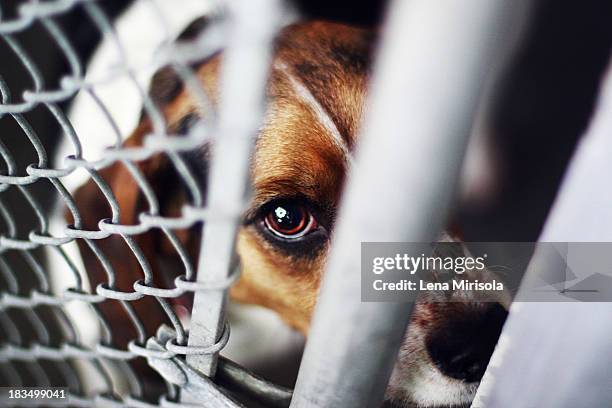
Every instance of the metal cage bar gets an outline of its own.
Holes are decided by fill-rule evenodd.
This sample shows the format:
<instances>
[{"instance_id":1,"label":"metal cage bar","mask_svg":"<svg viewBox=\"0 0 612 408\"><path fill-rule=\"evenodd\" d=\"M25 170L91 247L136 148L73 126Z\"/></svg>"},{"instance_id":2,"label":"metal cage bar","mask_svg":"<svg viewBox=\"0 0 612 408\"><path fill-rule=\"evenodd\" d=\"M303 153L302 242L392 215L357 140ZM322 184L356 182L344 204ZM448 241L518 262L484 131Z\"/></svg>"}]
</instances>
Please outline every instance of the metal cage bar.
<instances>
[{"instance_id":1,"label":"metal cage bar","mask_svg":"<svg viewBox=\"0 0 612 408\"><path fill-rule=\"evenodd\" d=\"M576 407L593 408L612 403L612 357L610 353L612 342L612 305L608 303L571 303L560 302L517 302L512 305L510 315L472 408L505 406L509 400L515 408L540 407L552 407L565 408ZM609 210L612 199L612 184L599 182L600 178L612 173L612 118L612 68L610 68L597 113L587 134L575 154L543 232L540 238L540 242L612 242L612 218ZM542 260L537 251L530 265L539 266L528 270L525 279L531 279L541 270ZM600 272L612 278L610 270Z\"/></svg>"},{"instance_id":2,"label":"metal cage bar","mask_svg":"<svg viewBox=\"0 0 612 408\"><path fill-rule=\"evenodd\" d=\"M189 64L224 48L218 118L203 112L211 126L197 127L183 138L170 137L164 117L136 76L139 67L133 66L101 1L91 0L27 0L7 16L5 5L0 6L0 41L32 84L11 96L11 83L0 75L0 117L14 120L20 138L37 156L21 169L21 156L7 140L0 140L0 260L0 375L16 387L30 382L47 387L61 376L69 386L69 400L56 403L61 406L210 407L242 407L226 389L272 406L288 406L292 391L266 382L218 354L230 336L225 314L228 289L238 276L234 243L248 195L250 157L265 114L265 94L275 34L290 18L283 0L210 1L227 7L227 20L219 19L211 36L174 45L166 31L165 50L153 64L169 64L203 106L209 102ZM361 302L360 244L365 241L431 242L444 226L446 211L454 196L463 157L483 85L496 55L493 45L515 7L523 7L526 1L473 0L468 4L454 0L395 0L392 4L375 72L368 112L342 204L330 258L291 407L379 407L411 312L411 304ZM607 303L516 303L472 407L534 407L599 407L612 400L610 339L612 335L612 306ZM592 181L612 172L612 79L610 71L601 108L588 137L578 149L541 240L612 241L609 205L612 200L612 187ZM154 128L141 146L126 147L114 117L95 92L97 85L123 77L135 87ZM56 19L79 8L96 32L109 38L121 56L115 69L95 81L88 78L71 37ZM83 157L82 137L62 105L78 93L90 95L115 132L115 145L96 162ZM136 163L165 154L194 198L175 218L162 216L154 190ZM154 287L152 267L135 236L157 228L178 253L185 271L174 288ZM86 230L75 199L64 180L78 169L87 173L113 214ZM100 173L113 164L123 164L150 207L138 213L137 224L121 224L121 206L112 187ZM20 33L39 25L70 68L53 88L47 88L39 59L31 57ZM126 293L114 286L118 275L100 243L108 237L121 237L144 275ZM30 111L44 108L73 149L56 168L51 167L49 141L31 124ZM72 212L75 225L64 225L55 237L43 200L28 189L33 183L46 183ZM206 197L180 153L200 148L213 128L209 188ZM107 300L121 305L136 333L123 350L113 342L113 329L98 307ZM78 240L85 242L107 273L106 281L90 289L87 284L90 264L81 269L64 248ZM127 362L142 358L165 379L169 391L154 403L144 391L144 381ZM151 338L132 302L155 298L173 327L161 325ZM190 227L204 221L195 282L189 256L172 230ZM195 293L189 333L168 301L188 292ZM68 310L68 303L82 306L99 327L99 336L91 341L82 338L81 320ZM55 291L50 266L36 255L39 248L59 257L67 287ZM165 26L163 11L152 0L147 2ZM15 404L0 396L0 406Z\"/></svg>"},{"instance_id":3,"label":"metal cage bar","mask_svg":"<svg viewBox=\"0 0 612 408\"><path fill-rule=\"evenodd\" d=\"M361 303L360 298L360 241L381 241L432 242L443 226L446 211L453 196L465 147L492 50L490 39L503 21L505 2L481 0L471 2L468 8L462 1L399 1L392 4L374 77L370 109L367 113L356 161L344 196L332 251L292 402L292 407L373 407L380 403L410 314L410 304Z\"/></svg>"},{"instance_id":4,"label":"metal cage bar","mask_svg":"<svg viewBox=\"0 0 612 408\"><path fill-rule=\"evenodd\" d=\"M238 269L235 264L236 257L234 253L235 237L247 197L250 158L257 131L262 123L265 106L265 90L272 52L272 41L283 17L281 0L244 0L228 3L228 15L231 25L221 76L221 89L223 94L213 147L208 194L208 206L219 214L219 218L208 220L203 227L203 237L215 237L211 239L203 238L197 273L197 283L210 289L195 292L188 346L193 347L210 347L218 341L226 327L224 313L228 287ZM187 355L187 362L205 375L214 376L217 356L213 354Z\"/></svg>"}]
</instances>

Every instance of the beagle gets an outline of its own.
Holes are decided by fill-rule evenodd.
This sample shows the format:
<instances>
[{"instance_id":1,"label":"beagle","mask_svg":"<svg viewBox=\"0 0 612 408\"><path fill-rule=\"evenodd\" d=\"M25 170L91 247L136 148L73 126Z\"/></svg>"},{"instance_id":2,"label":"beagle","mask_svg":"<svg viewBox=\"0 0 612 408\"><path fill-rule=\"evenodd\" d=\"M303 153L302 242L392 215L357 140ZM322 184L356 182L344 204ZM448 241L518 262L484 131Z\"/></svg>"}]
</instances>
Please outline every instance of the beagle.
<instances>
[{"instance_id":1,"label":"beagle","mask_svg":"<svg viewBox=\"0 0 612 408\"><path fill-rule=\"evenodd\" d=\"M295 24L284 29L277 39L267 91L268 105L263 125L258 135L251 163L252 198L237 237L236 249L241 261L242 275L229 292L233 301L263 306L275 312L291 327L307 336L332 237L342 188L351 160L364 109L376 35L369 30L328 22L317 21ZM439 407L462 406L471 402L497 340L506 312L502 305L474 300L459 302L431 302L433 295L426 295L417 303L387 391L387 399L401 406ZM164 68L153 77L149 95L165 117L169 134L184 135L200 120L204 120L195 99L170 68ZM158 198L161 215L179 217L181 206L191 198L167 156L159 154L136 164ZM134 237L134 242L142 251L151 267L155 286L171 288L174 278L183 271L174 247L160 231L151 231ZM100 171L100 175L113 191L120 206L120 224L135 225L139 214L148 210L144 195L126 167L117 163ZM96 242L98 249L108 257L115 271L114 289L132 292L134 282L142 278L141 267L124 241L117 235ZM97 230L99 221L110 215L110 209L97 184L90 180L74 194L84 229ZM99 311L113 327L113 344L124 348L129 340L138 337L122 302L107 301L99 305ZM218 102L218 75L223 56L219 53L192 66L215 109ZM155 300L147 296L130 304L142 321L149 336L165 321L165 314ZM183 154L183 158L205 192L210 146L204 145L199 150ZM78 243L92 286L108 281L104 266L84 241ZM178 238L196 264L200 226L175 232ZM151 120L145 115L125 143L125 147L139 146L152 128ZM198 19L182 37L191 36L206 24ZM184 295L173 305L189 307L189 295Z\"/></svg>"}]
</instances>

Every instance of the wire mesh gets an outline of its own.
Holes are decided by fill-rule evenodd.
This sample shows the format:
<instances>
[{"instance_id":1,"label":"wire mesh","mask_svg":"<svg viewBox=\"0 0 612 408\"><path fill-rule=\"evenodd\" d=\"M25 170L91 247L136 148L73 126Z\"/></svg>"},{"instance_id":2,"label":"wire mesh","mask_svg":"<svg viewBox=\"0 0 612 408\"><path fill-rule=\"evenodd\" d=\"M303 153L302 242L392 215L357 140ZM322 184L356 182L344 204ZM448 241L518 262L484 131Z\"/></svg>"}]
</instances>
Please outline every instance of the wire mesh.
<instances>
[{"instance_id":1,"label":"wire mesh","mask_svg":"<svg viewBox=\"0 0 612 408\"><path fill-rule=\"evenodd\" d=\"M0 298L0 369L4 385L68 387L70 406L177 406L179 386L205 396L212 406L240 406L195 370L185 375L184 356L209 356L216 363L217 354L227 342L230 328L219 309L214 316L222 330L206 343L198 336L188 342L188 333L175 307L194 293L215 290L222 298L237 275L212 281L196 278L195 257L185 243L186 230L200 229L204 220L238 219L240 206L229 211L221 207L206 207L203 177L189 160L189 155L204 145L215 122L211 104L192 66L216 54L224 45L224 34L233 32L224 6L211 2L206 3L208 23L204 32L176 42L162 9L155 1L142 2L154 18L153 29L162 33L162 44L146 67L133 64L102 1L63 0L42 2L34 0L9 6L1 5L0 36L19 76L26 78L24 89L10 89L16 81L0 77L0 115L4 123L13 122L13 134L0 140L0 154L3 160L0 178L0 217L3 223L0 238L0 274L3 280ZM183 91L193 98L201 116L210 119L186 130L169 126L168 113L141 81L142 71L161 68L174 73ZM119 79L137 91L146 124L134 142L127 140L107 101L99 96L100 88ZM118 57L110 68L96 77L87 76L77 30L67 30L61 19L74 13L111 46ZM66 112L69 103L76 96L89 99L115 138L99 157L93 159L86 154L93 135L79 133ZM149 167L162 164L168 168L185 199L171 215L165 212L157 187L148 176ZM46 78L54 70L22 44L22 37L36 28L37 38L51 48L66 69L58 78ZM152 236L180 262L174 275L153 261L148 244ZM124 191L112 179L114 172L124 173L123 183L132 183L137 211L125 207ZM94 199L87 202L76 198L70 179L81 172ZM44 115L51 127L35 127L29 117ZM69 152L53 163L53 150L66 145ZM159 389L159 375L147 367L145 359L162 373L167 385ZM246 382L252 381L264 393L269 387L247 374ZM226 376L241 371L237 366L225 362ZM67 211L62 225L54 199ZM261 40L266 48L274 29L266 28L270 33ZM75 255L76 246L85 257L83 265ZM150 324L150 312L163 317ZM288 397L277 389L270 389L280 399ZM246 175L236 182L244 190ZM49 129L59 129L60 139ZM184 377L172 375L178 369ZM98 337L87 334L98 330ZM14 402L3 400L3 407Z\"/></svg>"}]
</instances>

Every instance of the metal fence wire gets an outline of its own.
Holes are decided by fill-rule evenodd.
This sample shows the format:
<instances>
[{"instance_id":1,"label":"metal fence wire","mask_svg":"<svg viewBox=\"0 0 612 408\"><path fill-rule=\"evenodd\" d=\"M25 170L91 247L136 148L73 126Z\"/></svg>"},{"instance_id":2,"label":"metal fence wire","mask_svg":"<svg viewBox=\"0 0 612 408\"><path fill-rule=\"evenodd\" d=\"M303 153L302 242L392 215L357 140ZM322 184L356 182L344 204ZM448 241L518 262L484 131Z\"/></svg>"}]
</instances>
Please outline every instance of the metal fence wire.
<instances>
[{"instance_id":1,"label":"metal fence wire","mask_svg":"<svg viewBox=\"0 0 612 408\"><path fill-rule=\"evenodd\" d=\"M231 336L226 310L229 289L239 276L240 266L235 253L235 240L249 196L249 160L266 108L265 94L275 34L294 19L294 12L283 0L245 0L201 2L202 16L177 39L162 0L142 0L137 3L149 11L151 31L162 37L160 46L145 64L134 63L111 15L119 12L103 0L0 1L0 54L5 59L0 78L0 334L0 384L15 387L67 387L68 400L14 402L3 396L1 406L232 407L254 406L293 407L367 407L379 406L411 311L405 304L360 302L359 247L361 241L398 241L431 242L440 230L457 181L488 65L495 52L492 42L512 6L500 1L474 0L468 8L463 2L393 1L376 61L362 138L351 169L327 269L295 391L268 382L218 354ZM128 138L113 101L100 97L107 85L117 82L130 89L143 109L137 130ZM104 72L89 73L84 64L89 54L81 48L85 36L102 38L116 56ZM220 102L216 108L194 67L222 51ZM183 91L197 108L172 126L164 102ZM100 124L82 129L69 112L87 101ZM95 129L103 126L114 141L97 156L89 148L97 144ZM199 154L210 156L208 169L192 165ZM379 213L403 215L373 220L367 215ZM143 72L156 73L151 87ZM421 152L418 157L405 158L410 149ZM165 180L151 176L162 167ZM428 168L428 183L422 183L423 168ZM494 386L492 400L504 393Z\"/></svg>"},{"instance_id":2,"label":"metal fence wire","mask_svg":"<svg viewBox=\"0 0 612 408\"><path fill-rule=\"evenodd\" d=\"M178 406L178 387L183 387L183 402L204 399L211 406L242 406L201 373L215 375L219 352L227 342L230 329L223 312L227 289L237 277L232 245L245 200L248 158L264 107L264 89L272 38L280 26L283 15L279 1L244 1L234 5L208 3L209 28L177 43L172 38L163 13L154 1L146 2L156 20L152 25L167 36L152 62L155 68L170 67L208 120L184 135L168 127L163 111L137 76L142 67L132 65L110 19L99 1L31 1L1 6L0 34L18 74L27 78L28 85L22 90L11 89L11 80L0 77L1 115L5 122L14 121L16 136L0 140L3 170L0 176L2 232L0 239L0 270L3 285L0 299L1 371L4 385L69 387L69 406ZM137 90L150 126L139 145L125 146L120 127L97 92L98 88L121 77ZM75 45L80 38L57 21L68 13L76 13L113 46L119 58L113 68L96 78L86 77L83 62ZM78 94L89 97L115 134L115 142L97 159L86 159L87 135L77 133L66 113L66 103ZM190 65L213 55L224 47L228 61L223 88L237 120L222 108L218 118L211 110L211 104ZM212 162L210 173L223 173L227 164L245 163L210 185L207 207L201 178L184 158L204 145L213 127L228 137L220 138L216 148L226 160ZM163 214L156 189L147 178L146 167L157 160L169 164L188 199L175 215ZM46 82L44 60L34 60L20 38L38 26L38 41L48 41L70 70L52 85ZM141 237L155 230L163 237L165 246L180 258L182 273L164 287L151 254L145 251ZM240 376L240 387L260 395L261 400L273 403L288 402L289 391L268 384L226 361L220 370L229 383ZM113 171L125 171L143 203L130 224L117 196L121 191L107 179ZM204 233L219 238L201 248L206 257L199 267L208 273L196 275L196 265L179 235L190 229L201 229L204 220L221 220L205 224ZM97 191L96 203L81 203L64 181L80 171L87 175L90 186ZM194 308L199 320L193 319L190 337L171 303L188 293L194 293ZM50 115L65 141L53 139L46 129L32 127L28 115ZM145 359L167 380L167 390L152 390L147 378ZM231 68L247 63L252 86L234 89L232 80L243 73ZM148 328L142 313L165 313L164 325ZM91 255L82 266L68 248L76 243ZM71 152L52 164L52 151L67 140ZM98 339L83 339L83 326L99 328ZM137 269L139 276L127 283L124 265ZM56 197L67 210L65 220L53 208ZM114 250L132 259L121 259L123 266L112 261ZM100 282L93 281L93 267L104 272ZM186 365L198 360L200 373ZM108 310L118 317L119 322L108 321ZM53 235L53 222L63 223ZM3 399L3 407L15 402Z\"/></svg>"}]
</instances>

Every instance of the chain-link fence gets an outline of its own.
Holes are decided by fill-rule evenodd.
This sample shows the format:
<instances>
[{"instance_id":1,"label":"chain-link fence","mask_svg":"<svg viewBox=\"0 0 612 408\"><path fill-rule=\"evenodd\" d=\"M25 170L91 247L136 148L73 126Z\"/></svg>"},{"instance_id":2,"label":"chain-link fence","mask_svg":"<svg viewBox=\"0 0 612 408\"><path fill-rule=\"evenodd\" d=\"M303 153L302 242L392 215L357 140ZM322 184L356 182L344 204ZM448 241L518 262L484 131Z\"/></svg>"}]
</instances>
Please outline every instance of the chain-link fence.
<instances>
[{"instance_id":1,"label":"chain-link fence","mask_svg":"<svg viewBox=\"0 0 612 408\"><path fill-rule=\"evenodd\" d=\"M145 66L134 66L107 12L108 6L92 1L34 1L2 6L0 32L12 65L26 81L1 78L3 123L11 121L16 129L0 143L3 158L2 243L2 373L6 386L67 387L70 406L156 406L178 401L178 386L215 406L239 406L204 377L189 369L179 357L201 361L198 368L208 375L215 373L218 352L227 342L230 330L223 313L226 291L238 274L232 265L233 237L243 209L249 153L264 103L263 96L269 50L283 15L277 2L243 2L234 9L210 3L200 7L209 23L204 31L193 23L176 43L162 6L146 1L154 33L164 40ZM228 124L228 113L212 113L210 101L191 67L209 58L223 48L236 65L247 64L253 79L251 89L228 90L227 96L242 119ZM191 132L177 135L169 128L167 111L142 79L142 70L165 68L195 100L201 115L211 119ZM227 133L237 157L227 157L244 163L242 171L229 172L220 189L212 183L207 207L201 175L187 162L186 153L203 147L213 127ZM111 106L98 95L99 88L112 81L122 81L136 92L149 128L136 139L127 142ZM85 71L77 29L59 20L69 14L81 19L114 49L113 65L96 78ZM96 135L78 133L66 113L67 103L75 96L94 105L99 115L84 117L114 135L92 144L109 144L99 159L85 158ZM163 161L186 198L176 214L165 214L158 190L147 177L147 167ZM206 224L219 239L202 247L210 256L203 266L211 273L196 275L193 255L189 253L179 235L202 228L202 222L213 217L220 221L222 231L215 231L214 223ZM45 61L32 58L19 37L36 27L38 37L69 70L50 84L45 79ZM262 400L287 401L288 391L267 384L226 361L220 367L230 384L239 376L241 386L263 394ZM178 276L163 282L159 277L167 273L147 251L148 239L153 233L165 240L162 246L180 261ZM194 294L197 319L193 319L190 339L176 311L177 300ZM130 183L139 200L138 209L124 205L122 187L113 183L113 172L127 172L121 183ZM62 139L30 124L29 115L41 112L56 122L50 128L59 128ZM69 177L81 172L89 190L78 198ZM167 390L159 389L160 377L146 365L145 358L167 379ZM214 174L228 162L214 161L210 170ZM58 148L64 155L53 164L53 154ZM203 293L209 310L200 313ZM59 199L60 210L67 209L64 217L57 212L55 201ZM259 24L252 24L257 13L265 16ZM149 324L151 313L159 313L153 324ZM23 89L13 89L16 83L25 83ZM74 251L76 240L82 255ZM228 70L228 77L239 75Z\"/></svg>"},{"instance_id":2,"label":"chain-link fence","mask_svg":"<svg viewBox=\"0 0 612 408\"><path fill-rule=\"evenodd\" d=\"M30 1L0 4L0 53L10 69L0 75L0 156L0 282L0 379L10 387L64 387L68 398L51 401L2 399L2 406L201 406L352 407L380 405L411 312L405 304L360 302L359 245L360 241L433 241L443 226L445 214L454 193L488 65L496 51L491 40L507 23L509 6L490 0L478 0L468 7L453 1L440 8L427 1L394 1L376 60L360 149L349 161L351 169L325 277L295 391L273 384L219 355L231 336L226 310L229 290L241 275L235 239L250 199L249 174L256 136L266 118L266 88L277 33L296 19L296 12L281 0L247 0L228 2L200 2L174 20L171 2L147 0L137 2L148 17L144 37L157 36L156 49L142 51L144 61L134 61L133 49L124 44L138 35L121 36L121 20L113 19L124 7L93 0ZM92 56L106 62L104 69L85 68L93 52L82 43L102 41L110 55ZM219 82L211 85L200 66L218 58L223 50L222 63L206 64L220 71ZM369 221L371 214L402 214ZM135 104L142 112L123 117ZM427 183L422 183L422 169L427 169Z\"/></svg>"}]
</instances>

